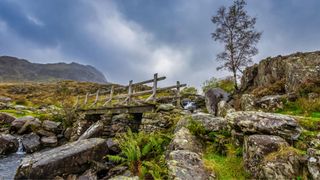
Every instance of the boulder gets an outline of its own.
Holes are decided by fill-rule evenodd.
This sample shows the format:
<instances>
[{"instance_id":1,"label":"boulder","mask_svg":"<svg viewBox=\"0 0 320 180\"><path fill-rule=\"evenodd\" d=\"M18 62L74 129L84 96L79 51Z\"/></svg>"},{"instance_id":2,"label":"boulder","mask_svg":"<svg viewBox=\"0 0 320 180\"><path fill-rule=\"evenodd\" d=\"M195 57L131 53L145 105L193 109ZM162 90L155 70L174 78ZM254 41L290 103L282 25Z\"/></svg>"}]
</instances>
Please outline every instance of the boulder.
<instances>
[{"instance_id":1,"label":"boulder","mask_svg":"<svg viewBox=\"0 0 320 180\"><path fill-rule=\"evenodd\" d=\"M169 146L169 150L173 151L176 150L188 150L193 152L200 153L202 150L202 146L200 142L198 142L196 137L190 133L190 132L187 128L183 127L176 132L175 133L173 138Z\"/></svg>"},{"instance_id":2,"label":"boulder","mask_svg":"<svg viewBox=\"0 0 320 180\"><path fill-rule=\"evenodd\" d=\"M41 138L41 144L46 147L56 147L58 144L58 140L56 136L45 137L45 136Z\"/></svg>"},{"instance_id":3,"label":"boulder","mask_svg":"<svg viewBox=\"0 0 320 180\"><path fill-rule=\"evenodd\" d=\"M286 147L281 149L277 152L273 152L273 153L267 155L259 166L261 170L259 175L259 179L269 179L267 180L281 179L285 180L286 179L296 179L301 173L303 169L302 165L300 164L300 160L301 158L296 151L296 150L291 147Z\"/></svg>"},{"instance_id":4,"label":"boulder","mask_svg":"<svg viewBox=\"0 0 320 180\"><path fill-rule=\"evenodd\" d=\"M204 166L200 155L194 152L193 152L186 150L178 150L170 152L169 157L167 163L169 171L169 179L182 180L201 180L214 179L215 176L206 171Z\"/></svg>"},{"instance_id":5,"label":"boulder","mask_svg":"<svg viewBox=\"0 0 320 180\"><path fill-rule=\"evenodd\" d=\"M226 130L227 128L227 122L224 118L220 117L215 117L214 115L203 113L199 113L191 116L194 121L198 122L204 127L206 131L210 132L211 131L217 132L219 131Z\"/></svg>"},{"instance_id":6,"label":"boulder","mask_svg":"<svg viewBox=\"0 0 320 180\"><path fill-rule=\"evenodd\" d=\"M217 116L222 117L224 117L229 113L235 112L235 109L229 104L225 101L220 101L217 106Z\"/></svg>"},{"instance_id":7,"label":"boulder","mask_svg":"<svg viewBox=\"0 0 320 180\"><path fill-rule=\"evenodd\" d=\"M209 89L206 93L205 91L205 100L207 109L210 114L217 115L217 106L218 104L221 100L228 101L230 97L230 94L219 88L211 88L213 89Z\"/></svg>"},{"instance_id":8,"label":"boulder","mask_svg":"<svg viewBox=\"0 0 320 180\"><path fill-rule=\"evenodd\" d=\"M265 96L259 99L255 102L255 106L256 106L261 109L268 112L272 111L273 112L279 109L283 108L283 103L282 101L285 97L282 95L267 95L269 96Z\"/></svg>"},{"instance_id":9,"label":"boulder","mask_svg":"<svg viewBox=\"0 0 320 180\"><path fill-rule=\"evenodd\" d=\"M263 160L265 156L266 156L271 153L277 151L282 147L284 147L289 146L287 142L282 138L277 136L265 135L252 135L248 137L245 137L244 141L243 150L244 151L243 156L245 169L249 172L255 177L260 177L260 172L261 170L259 166Z\"/></svg>"},{"instance_id":10,"label":"boulder","mask_svg":"<svg viewBox=\"0 0 320 180\"><path fill-rule=\"evenodd\" d=\"M78 140L86 139L90 138L97 137L102 134L103 129L104 127L104 123L101 121L97 121L97 122L93 124L80 136Z\"/></svg>"},{"instance_id":11,"label":"boulder","mask_svg":"<svg viewBox=\"0 0 320 180\"><path fill-rule=\"evenodd\" d=\"M45 137L55 136L55 134L53 132L47 131L43 129L39 129L39 131L38 129L36 133L41 136L47 136Z\"/></svg>"},{"instance_id":12,"label":"boulder","mask_svg":"<svg viewBox=\"0 0 320 180\"><path fill-rule=\"evenodd\" d=\"M57 122L46 120L44 122L43 120L42 126L45 130L53 132L58 132L60 129L61 122Z\"/></svg>"},{"instance_id":13,"label":"boulder","mask_svg":"<svg viewBox=\"0 0 320 180\"><path fill-rule=\"evenodd\" d=\"M33 133L25 135L24 136L23 134L22 139L21 141L24 148L27 153L32 153L39 150L40 148L40 138L37 134Z\"/></svg>"},{"instance_id":14,"label":"boulder","mask_svg":"<svg viewBox=\"0 0 320 180\"><path fill-rule=\"evenodd\" d=\"M175 109L175 106L171 104L160 104L157 109L157 111L173 111L171 110Z\"/></svg>"},{"instance_id":15,"label":"boulder","mask_svg":"<svg viewBox=\"0 0 320 180\"><path fill-rule=\"evenodd\" d=\"M73 125L70 139L72 141L76 141L89 127L93 124L89 121L84 119L80 119L76 121Z\"/></svg>"},{"instance_id":16,"label":"boulder","mask_svg":"<svg viewBox=\"0 0 320 180\"><path fill-rule=\"evenodd\" d=\"M31 116L26 116L24 117L18 118L14 120L11 124L11 130L16 131L17 131L21 128L22 128L24 124L28 121L33 121L37 118L35 118Z\"/></svg>"},{"instance_id":17,"label":"boulder","mask_svg":"<svg viewBox=\"0 0 320 180\"><path fill-rule=\"evenodd\" d=\"M243 94L240 99L240 107L242 111L251 111L255 110L255 97L253 95L249 94Z\"/></svg>"},{"instance_id":18,"label":"boulder","mask_svg":"<svg viewBox=\"0 0 320 180\"><path fill-rule=\"evenodd\" d=\"M0 134L0 155L6 155L17 151L19 146L18 139L15 137L9 134Z\"/></svg>"},{"instance_id":19,"label":"boulder","mask_svg":"<svg viewBox=\"0 0 320 180\"><path fill-rule=\"evenodd\" d=\"M145 132L152 132L165 130L169 128L173 125L173 120L172 120L175 114L172 112L165 112L161 111L163 112L151 113L144 113L142 116L142 118L140 126L140 130L144 131Z\"/></svg>"},{"instance_id":20,"label":"boulder","mask_svg":"<svg viewBox=\"0 0 320 180\"><path fill-rule=\"evenodd\" d=\"M24 124L18 131L18 134L23 134L27 132L28 133L33 131L37 131L37 130L41 125L41 121L37 119L28 119Z\"/></svg>"},{"instance_id":21,"label":"boulder","mask_svg":"<svg viewBox=\"0 0 320 180\"><path fill-rule=\"evenodd\" d=\"M253 111L248 111L244 112L239 110L238 112L230 113L224 118L228 121L229 126L239 132L243 132L245 134L261 134L276 135L291 141L291 140L295 140L300 136L302 129L298 123L294 118L289 116L272 113L257 112Z\"/></svg>"},{"instance_id":22,"label":"boulder","mask_svg":"<svg viewBox=\"0 0 320 180\"><path fill-rule=\"evenodd\" d=\"M10 115L6 113L0 113L0 124L11 124L16 118L15 117Z\"/></svg>"},{"instance_id":23,"label":"boulder","mask_svg":"<svg viewBox=\"0 0 320 180\"><path fill-rule=\"evenodd\" d=\"M312 178L316 180L320 179L320 152L315 149L310 148L307 150L308 158L307 163L307 167L308 171Z\"/></svg>"},{"instance_id":24,"label":"boulder","mask_svg":"<svg viewBox=\"0 0 320 180\"><path fill-rule=\"evenodd\" d=\"M88 169L91 160L92 161L101 160L107 153L106 140L99 138L91 138L77 141L70 143L64 145L44 152L35 153L24 158L20 164L15 175L15 179L52 179L57 176L60 176L64 174L75 174L80 173Z\"/></svg>"}]
</instances>

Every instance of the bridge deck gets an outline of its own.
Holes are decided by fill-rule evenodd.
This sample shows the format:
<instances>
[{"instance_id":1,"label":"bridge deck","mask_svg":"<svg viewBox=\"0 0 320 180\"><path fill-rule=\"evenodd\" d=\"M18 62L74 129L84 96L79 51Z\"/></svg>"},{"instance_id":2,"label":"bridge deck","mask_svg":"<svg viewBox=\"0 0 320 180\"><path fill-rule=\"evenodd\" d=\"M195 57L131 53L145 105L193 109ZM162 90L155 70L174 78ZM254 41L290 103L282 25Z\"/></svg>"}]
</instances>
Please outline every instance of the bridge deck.
<instances>
[{"instance_id":1,"label":"bridge deck","mask_svg":"<svg viewBox=\"0 0 320 180\"><path fill-rule=\"evenodd\" d=\"M113 114L132 113L138 113L151 112L155 110L156 108L156 106L152 104L146 104L144 105L126 106L109 107L105 107L88 109L78 109L77 112L81 112L87 114L107 114L109 113Z\"/></svg>"}]
</instances>

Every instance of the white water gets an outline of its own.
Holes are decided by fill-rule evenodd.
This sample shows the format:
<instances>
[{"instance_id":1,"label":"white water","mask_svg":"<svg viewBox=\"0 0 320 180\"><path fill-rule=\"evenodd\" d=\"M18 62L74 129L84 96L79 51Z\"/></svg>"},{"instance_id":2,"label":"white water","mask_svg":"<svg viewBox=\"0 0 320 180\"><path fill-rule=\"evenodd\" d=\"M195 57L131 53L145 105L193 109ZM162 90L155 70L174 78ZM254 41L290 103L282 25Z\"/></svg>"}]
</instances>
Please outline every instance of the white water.
<instances>
[{"instance_id":1,"label":"white water","mask_svg":"<svg viewBox=\"0 0 320 180\"><path fill-rule=\"evenodd\" d=\"M20 137L18 137L19 145L17 152L6 156L0 156L0 180L9 180L14 179L14 177L16 170L18 167L22 158L24 157L25 153L23 150L23 148Z\"/></svg>"}]
</instances>

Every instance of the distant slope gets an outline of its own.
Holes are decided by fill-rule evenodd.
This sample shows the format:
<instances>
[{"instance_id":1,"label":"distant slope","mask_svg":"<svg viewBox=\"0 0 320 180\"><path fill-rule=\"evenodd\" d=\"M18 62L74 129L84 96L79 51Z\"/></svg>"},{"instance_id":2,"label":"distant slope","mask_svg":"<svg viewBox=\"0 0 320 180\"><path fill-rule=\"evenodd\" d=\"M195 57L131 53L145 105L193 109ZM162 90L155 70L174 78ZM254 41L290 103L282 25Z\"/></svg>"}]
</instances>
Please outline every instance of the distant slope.
<instances>
[{"instance_id":1,"label":"distant slope","mask_svg":"<svg viewBox=\"0 0 320 180\"><path fill-rule=\"evenodd\" d=\"M75 63L66 64L66 63L43 64L31 63L26 60L8 56L0 56L0 82L12 82L12 81L16 82L27 81L41 81L66 80L85 81L89 82L106 83L107 81L104 75L99 71L93 67L88 65L83 65Z\"/></svg>"}]
</instances>

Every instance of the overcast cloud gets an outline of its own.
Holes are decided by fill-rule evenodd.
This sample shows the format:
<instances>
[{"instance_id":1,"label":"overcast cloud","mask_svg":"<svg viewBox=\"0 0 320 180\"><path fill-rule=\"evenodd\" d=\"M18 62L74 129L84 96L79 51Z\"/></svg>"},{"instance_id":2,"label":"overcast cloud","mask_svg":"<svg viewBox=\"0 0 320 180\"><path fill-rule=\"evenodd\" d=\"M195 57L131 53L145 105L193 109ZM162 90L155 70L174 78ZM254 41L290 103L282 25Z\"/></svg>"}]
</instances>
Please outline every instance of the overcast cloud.
<instances>
[{"instance_id":1,"label":"overcast cloud","mask_svg":"<svg viewBox=\"0 0 320 180\"><path fill-rule=\"evenodd\" d=\"M40 0L0 0L0 55L6 55L15 56L39 63L56 62L75 62L92 65L104 73L109 81L125 84L131 79L136 81L148 79L156 72L167 77L167 81L161 85L174 83L179 80L190 85L199 87L203 81L213 76L218 77L227 76L228 72L216 71L217 63L214 58L222 49L221 45L213 41L210 34L215 28L210 19L221 5L230 5L231 0ZM254 58L256 62L265 57L298 52L319 50L320 41L320 0L248 0L247 8L250 15L258 17L257 30L264 32L258 47L260 53Z\"/></svg>"}]
</instances>

